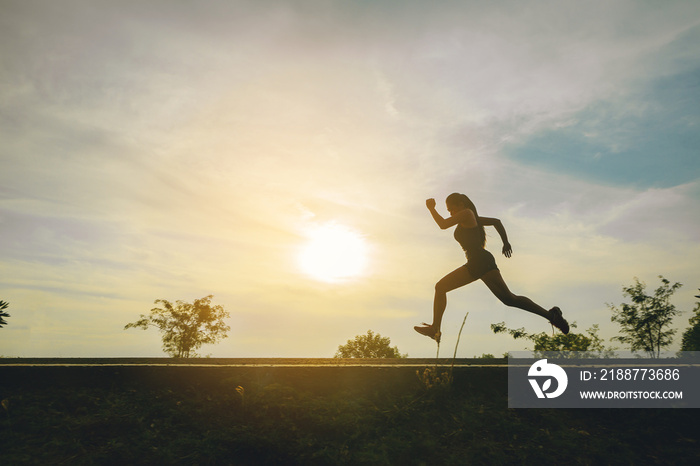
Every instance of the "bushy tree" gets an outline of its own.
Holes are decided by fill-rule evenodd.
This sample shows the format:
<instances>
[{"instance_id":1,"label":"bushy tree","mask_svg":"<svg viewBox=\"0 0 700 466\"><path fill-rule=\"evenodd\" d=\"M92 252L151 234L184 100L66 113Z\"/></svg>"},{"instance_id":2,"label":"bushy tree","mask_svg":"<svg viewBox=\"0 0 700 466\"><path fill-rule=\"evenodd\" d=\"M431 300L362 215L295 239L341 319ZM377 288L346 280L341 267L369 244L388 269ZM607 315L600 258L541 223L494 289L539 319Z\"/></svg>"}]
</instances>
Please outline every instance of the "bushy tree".
<instances>
[{"instance_id":1,"label":"bushy tree","mask_svg":"<svg viewBox=\"0 0 700 466\"><path fill-rule=\"evenodd\" d=\"M597 356L604 357L610 356L614 349L605 347L602 340L598 335L599 327L596 323L590 328L585 331L587 335L571 332L567 334L557 333L554 335L550 335L545 332L533 334L527 333L524 328L514 329L510 329L506 327L504 322L496 324L491 324L491 329L495 334L502 333L508 333L515 339L521 338L532 341L534 345L533 351L536 355L544 353L561 352L573 352L568 356L575 357L584 357L583 352L589 352L596 353ZM574 328L578 327L574 321L570 326Z\"/></svg>"},{"instance_id":2,"label":"bushy tree","mask_svg":"<svg viewBox=\"0 0 700 466\"><path fill-rule=\"evenodd\" d=\"M156 300L154 304L159 304L163 307L153 308L148 316L142 314L138 321L127 324L124 329L135 328L147 329L149 326L158 328L162 332L163 350L172 357L182 358L197 357L195 350L206 344L213 344L226 337L230 327L225 324L223 319L231 316L227 313L222 306L211 306L211 300L214 296L210 295L190 303L178 301L174 305L168 301L162 299Z\"/></svg>"},{"instance_id":3,"label":"bushy tree","mask_svg":"<svg viewBox=\"0 0 700 466\"><path fill-rule=\"evenodd\" d=\"M658 358L662 348L669 347L677 330L670 328L673 317L680 313L670 302L670 298L677 289L681 287L681 283L672 284L662 276L658 276L663 283L655 290L653 295L646 294L646 285L635 277L635 285L623 287L623 294L629 297L633 303L622 303L619 308L608 303L608 307L614 312L611 321L620 323L621 329L621 334L612 339L629 345L631 351L645 351L650 358Z\"/></svg>"},{"instance_id":4,"label":"bushy tree","mask_svg":"<svg viewBox=\"0 0 700 466\"><path fill-rule=\"evenodd\" d=\"M689 319L690 327L683 333L682 338L681 351L695 351L700 352L700 302L696 302L695 308L693 310L694 316ZM700 295L695 295L696 298L700 299Z\"/></svg>"},{"instance_id":5,"label":"bushy tree","mask_svg":"<svg viewBox=\"0 0 700 466\"><path fill-rule=\"evenodd\" d=\"M404 358L408 355L402 355L396 346L391 347L390 337L384 337L369 330L366 335L358 335L352 340L348 340L346 344L339 346L334 358Z\"/></svg>"},{"instance_id":6,"label":"bushy tree","mask_svg":"<svg viewBox=\"0 0 700 466\"><path fill-rule=\"evenodd\" d=\"M4 327L3 326L3 325L7 325L7 322L3 319L6 317L10 317L10 315L4 311L9 305L10 304L4 301L0 301L0 328Z\"/></svg>"}]
</instances>

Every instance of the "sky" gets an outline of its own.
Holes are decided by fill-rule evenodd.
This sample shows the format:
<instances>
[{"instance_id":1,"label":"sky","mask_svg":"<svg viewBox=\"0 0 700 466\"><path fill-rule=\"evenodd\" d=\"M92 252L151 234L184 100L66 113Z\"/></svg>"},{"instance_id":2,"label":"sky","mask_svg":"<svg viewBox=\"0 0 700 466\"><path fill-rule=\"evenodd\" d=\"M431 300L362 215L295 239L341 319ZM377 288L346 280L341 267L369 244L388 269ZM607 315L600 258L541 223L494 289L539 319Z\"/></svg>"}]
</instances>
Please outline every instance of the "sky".
<instances>
[{"instance_id":1,"label":"sky","mask_svg":"<svg viewBox=\"0 0 700 466\"><path fill-rule=\"evenodd\" d=\"M237 1L0 1L0 299L9 302L7 325L0 330L1 357L164 357L158 330L123 329L153 308L155 299L191 301L209 295L230 314L228 338L198 351L213 357L332 357L338 346L369 329L386 337L409 357L434 357L435 342L414 332L413 326L431 319L434 282L466 261L451 232L438 229L424 204L433 197L444 216L444 198L453 191L468 194L482 215L502 219L515 253L508 259L501 255L500 237L489 228L487 244L511 290L548 308L557 305L580 332L597 323L605 340L619 334L608 305L626 302L621 289L639 279L652 290L660 285L659 275L684 285L671 300L682 314L675 319L677 350L700 287L700 3L695 1ZM544 318L502 305L480 281L449 293L440 356L451 356L465 312L469 312L457 350L459 358L524 350L532 345L489 330L492 322L536 332L552 332ZM364 260L354 276L328 281L309 275L301 259L315 233L328 228L348 232L363 245L352 254ZM349 270L358 265L328 253Z\"/></svg>"}]
</instances>

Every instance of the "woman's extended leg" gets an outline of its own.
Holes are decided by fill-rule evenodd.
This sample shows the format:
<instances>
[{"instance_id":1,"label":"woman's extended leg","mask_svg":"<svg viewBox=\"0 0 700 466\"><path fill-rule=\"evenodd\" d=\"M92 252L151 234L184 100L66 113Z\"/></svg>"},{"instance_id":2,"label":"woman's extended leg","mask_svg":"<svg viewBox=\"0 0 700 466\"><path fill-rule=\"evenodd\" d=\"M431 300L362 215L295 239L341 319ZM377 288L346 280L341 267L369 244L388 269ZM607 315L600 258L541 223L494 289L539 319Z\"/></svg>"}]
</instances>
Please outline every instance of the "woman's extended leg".
<instances>
[{"instance_id":1,"label":"woman's extended leg","mask_svg":"<svg viewBox=\"0 0 700 466\"><path fill-rule=\"evenodd\" d=\"M515 307L534 313L545 318L558 328L564 333L568 333L569 329L568 323L561 315L561 311L556 307L549 311L543 308L525 296L514 295L508 288L501 275L499 270L491 270L485 274L482 278L484 282L498 299L508 306Z\"/></svg>"},{"instance_id":2,"label":"woman's extended leg","mask_svg":"<svg viewBox=\"0 0 700 466\"><path fill-rule=\"evenodd\" d=\"M475 281L466 268L462 266L442 278L435 286L435 292L433 310L433 320L432 324L423 326L415 326L414 329L419 333L434 339L439 344L440 342L441 332L440 332L442 317L446 308L447 300L447 292L455 289Z\"/></svg>"},{"instance_id":3,"label":"woman's extended leg","mask_svg":"<svg viewBox=\"0 0 700 466\"><path fill-rule=\"evenodd\" d=\"M466 267L462 266L442 278L435 286L435 292L433 308L433 322L431 326L438 331L440 331L442 318L446 308L448 292L472 282L476 280L471 276Z\"/></svg>"}]
</instances>

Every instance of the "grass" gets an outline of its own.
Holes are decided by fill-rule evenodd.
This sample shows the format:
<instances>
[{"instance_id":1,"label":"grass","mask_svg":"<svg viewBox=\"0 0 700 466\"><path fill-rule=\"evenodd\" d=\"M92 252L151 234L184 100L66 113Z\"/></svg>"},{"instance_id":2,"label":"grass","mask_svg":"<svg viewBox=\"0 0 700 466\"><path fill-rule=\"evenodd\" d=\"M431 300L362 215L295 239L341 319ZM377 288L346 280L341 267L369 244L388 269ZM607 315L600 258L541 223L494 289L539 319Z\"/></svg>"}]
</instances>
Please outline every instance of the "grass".
<instances>
[{"instance_id":1,"label":"grass","mask_svg":"<svg viewBox=\"0 0 700 466\"><path fill-rule=\"evenodd\" d=\"M241 385L240 380L229 378L212 383L171 387L128 384L97 386L18 386L0 389L0 439L0 464L136 464L263 465L267 464L304 465L567 464L698 464L700 453L696 414L694 410L534 410L508 410L504 387L476 389L460 379L451 384L425 384L424 373L415 385L405 390L338 390L315 394L278 383Z\"/></svg>"}]
</instances>

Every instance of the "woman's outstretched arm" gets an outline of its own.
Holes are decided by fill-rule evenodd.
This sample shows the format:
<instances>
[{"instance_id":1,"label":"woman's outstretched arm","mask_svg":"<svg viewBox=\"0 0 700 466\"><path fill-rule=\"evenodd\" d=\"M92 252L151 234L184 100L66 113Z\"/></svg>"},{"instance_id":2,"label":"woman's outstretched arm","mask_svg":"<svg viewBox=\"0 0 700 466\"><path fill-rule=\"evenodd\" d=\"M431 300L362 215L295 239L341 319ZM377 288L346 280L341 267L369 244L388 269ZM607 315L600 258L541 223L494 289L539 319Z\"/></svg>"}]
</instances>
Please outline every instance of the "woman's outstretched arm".
<instances>
[{"instance_id":1,"label":"woman's outstretched arm","mask_svg":"<svg viewBox=\"0 0 700 466\"><path fill-rule=\"evenodd\" d=\"M462 210L447 218L443 218L436 210L436 202L433 198L426 200L426 205L437 225L442 229L446 229L458 224L466 225L466 227L476 226L477 224L476 218L473 212L469 209Z\"/></svg>"},{"instance_id":2,"label":"woman's outstretched arm","mask_svg":"<svg viewBox=\"0 0 700 466\"><path fill-rule=\"evenodd\" d=\"M512 248L508 240L507 234L505 229L501 221L497 218L479 217L480 223L485 226L493 226L497 231L503 242L503 247L502 251L505 256L509 258L512 254Z\"/></svg>"}]
</instances>

